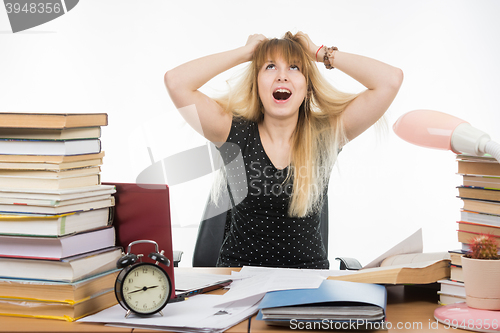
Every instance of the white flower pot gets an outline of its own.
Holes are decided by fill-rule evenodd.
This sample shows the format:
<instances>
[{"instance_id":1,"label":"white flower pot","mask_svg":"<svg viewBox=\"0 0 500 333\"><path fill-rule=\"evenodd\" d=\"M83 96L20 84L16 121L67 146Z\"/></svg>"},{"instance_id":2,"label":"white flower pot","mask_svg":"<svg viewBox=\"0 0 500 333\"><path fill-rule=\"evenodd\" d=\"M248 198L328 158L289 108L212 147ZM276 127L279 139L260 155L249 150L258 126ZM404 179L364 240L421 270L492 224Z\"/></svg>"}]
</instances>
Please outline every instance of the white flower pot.
<instances>
[{"instance_id":1,"label":"white flower pot","mask_svg":"<svg viewBox=\"0 0 500 333\"><path fill-rule=\"evenodd\" d=\"M473 259L465 257L462 257L462 265L464 280L466 295L466 300L467 306L479 309L496 310L500 310L500 260L493 260Z\"/></svg>"}]
</instances>

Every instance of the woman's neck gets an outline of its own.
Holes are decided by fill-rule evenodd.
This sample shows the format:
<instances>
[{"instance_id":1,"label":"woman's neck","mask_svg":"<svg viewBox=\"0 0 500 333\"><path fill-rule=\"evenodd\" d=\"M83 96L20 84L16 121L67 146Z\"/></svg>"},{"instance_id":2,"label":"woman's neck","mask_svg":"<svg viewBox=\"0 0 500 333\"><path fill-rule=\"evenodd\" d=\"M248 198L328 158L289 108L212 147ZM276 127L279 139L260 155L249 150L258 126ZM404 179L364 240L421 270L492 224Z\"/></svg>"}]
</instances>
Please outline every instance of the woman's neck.
<instances>
[{"instance_id":1,"label":"woman's neck","mask_svg":"<svg viewBox=\"0 0 500 333\"><path fill-rule=\"evenodd\" d=\"M289 145L292 135L295 130L297 123L297 118L280 119L276 119L271 117L264 117L263 121L259 125L259 129L261 136L264 135L271 143L279 145Z\"/></svg>"},{"instance_id":2,"label":"woman's neck","mask_svg":"<svg viewBox=\"0 0 500 333\"><path fill-rule=\"evenodd\" d=\"M295 129L297 121L289 120L277 120L264 118L264 120L259 125L259 133L262 145L267 155L273 164L278 169L283 169L289 165L291 161L291 153L292 147L291 138Z\"/></svg>"}]
</instances>

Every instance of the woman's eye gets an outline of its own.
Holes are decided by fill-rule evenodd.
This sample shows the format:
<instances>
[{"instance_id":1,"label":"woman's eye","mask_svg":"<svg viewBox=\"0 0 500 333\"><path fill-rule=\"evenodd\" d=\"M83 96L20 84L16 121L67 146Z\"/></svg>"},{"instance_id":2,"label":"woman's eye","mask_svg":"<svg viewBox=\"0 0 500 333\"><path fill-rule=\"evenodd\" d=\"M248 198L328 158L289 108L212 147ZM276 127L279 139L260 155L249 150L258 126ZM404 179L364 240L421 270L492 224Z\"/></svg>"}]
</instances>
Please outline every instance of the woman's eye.
<instances>
[{"instance_id":1,"label":"woman's eye","mask_svg":"<svg viewBox=\"0 0 500 333\"><path fill-rule=\"evenodd\" d=\"M299 67L296 65L292 65L291 64L290 69L295 70L299 70L300 71Z\"/></svg>"},{"instance_id":2,"label":"woman's eye","mask_svg":"<svg viewBox=\"0 0 500 333\"><path fill-rule=\"evenodd\" d=\"M274 69L275 67L275 65L273 64L268 64L266 67L266 69Z\"/></svg>"}]
</instances>

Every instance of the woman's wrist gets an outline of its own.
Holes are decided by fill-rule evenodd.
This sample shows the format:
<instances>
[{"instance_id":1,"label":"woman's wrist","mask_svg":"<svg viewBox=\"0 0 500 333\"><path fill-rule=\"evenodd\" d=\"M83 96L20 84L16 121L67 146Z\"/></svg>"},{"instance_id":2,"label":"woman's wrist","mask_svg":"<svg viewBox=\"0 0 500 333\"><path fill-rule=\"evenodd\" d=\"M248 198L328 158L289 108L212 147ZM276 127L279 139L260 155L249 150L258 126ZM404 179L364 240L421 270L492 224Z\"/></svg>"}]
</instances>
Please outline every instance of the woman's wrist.
<instances>
[{"instance_id":1,"label":"woman's wrist","mask_svg":"<svg viewBox=\"0 0 500 333\"><path fill-rule=\"evenodd\" d=\"M335 57L335 55L338 50L338 48L336 47L327 47L326 50L324 57L324 63L326 68L329 69L334 69L333 64Z\"/></svg>"},{"instance_id":2,"label":"woman's wrist","mask_svg":"<svg viewBox=\"0 0 500 333\"><path fill-rule=\"evenodd\" d=\"M318 47L316 52L315 53L315 61L317 62L321 62L323 61L323 57L321 55L323 51L322 50L324 47L324 45L320 45L322 46ZM319 59L318 56L318 55L320 55Z\"/></svg>"},{"instance_id":3,"label":"woman's wrist","mask_svg":"<svg viewBox=\"0 0 500 333\"><path fill-rule=\"evenodd\" d=\"M328 69L332 69L334 68L333 64L335 57L335 55L338 50L338 48L334 46L333 47L329 47L322 45L317 49L315 56L315 60L318 62L323 62L326 68Z\"/></svg>"},{"instance_id":4,"label":"woman's wrist","mask_svg":"<svg viewBox=\"0 0 500 333\"><path fill-rule=\"evenodd\" d=\"M248 45L243 45L245 46L242 46L233 50L234 53L237 54L237 58L239 59L239 62L244 63L252 60L254 51L254 48L249 47Z\"/></svg>"}]
</instances>

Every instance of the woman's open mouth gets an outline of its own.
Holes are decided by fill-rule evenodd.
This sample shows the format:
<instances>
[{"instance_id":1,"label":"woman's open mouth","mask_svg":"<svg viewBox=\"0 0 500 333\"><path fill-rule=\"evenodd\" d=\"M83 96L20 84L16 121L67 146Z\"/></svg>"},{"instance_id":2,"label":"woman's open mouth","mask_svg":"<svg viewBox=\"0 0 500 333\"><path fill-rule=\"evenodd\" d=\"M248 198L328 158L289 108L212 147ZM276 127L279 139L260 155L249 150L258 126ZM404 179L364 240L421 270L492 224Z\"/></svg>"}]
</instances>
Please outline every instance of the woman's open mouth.
<instances>
[{"instance_id":1,"label":"woman's open mouth","mask_svg":"<svg viewBox=\"0 0 500 333\"><path fill-rule=\"evenodd\" d=\"M276 102L282 103L287 101L291 96L292 95L291 91L285 88L277 88L273 93L273 98L274 98Z\"/></svg>"}]
</instances>

